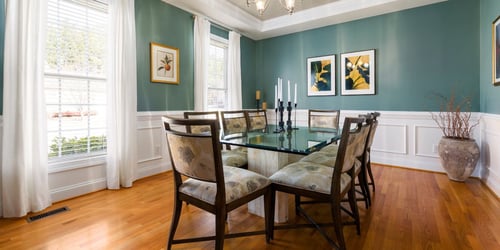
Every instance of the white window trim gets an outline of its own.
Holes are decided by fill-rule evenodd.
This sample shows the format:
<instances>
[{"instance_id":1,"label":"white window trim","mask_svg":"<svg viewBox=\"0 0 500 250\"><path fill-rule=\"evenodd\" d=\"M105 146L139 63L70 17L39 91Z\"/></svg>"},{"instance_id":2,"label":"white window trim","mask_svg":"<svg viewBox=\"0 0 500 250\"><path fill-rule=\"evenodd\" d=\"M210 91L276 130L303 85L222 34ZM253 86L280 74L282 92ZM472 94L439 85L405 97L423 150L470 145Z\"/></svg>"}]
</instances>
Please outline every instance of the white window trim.
<instances>
[{"instance_id":1,"label":"white window trim","mask_svg":"<svg viewBox=\"0 0 500 250\"><path fill-rule=\"evenodd\" d=\"M214 44L218 46L223 47L226 51L224 74L224 82L225 87L223 88L209 88L207 85L207 91L208 89L219 90L224 90L226 94L225 95L225 105L224 109L226 109L228 104L229 100L227 96L228 88L228 57L227 53L229 48L229 40L225 38L212 34L210 36L210 47ZM207 103L207 107L204 107L208 110L210 110L210 106L209 108Z\"/></svg>"},{"instance_id":2,"label":"white window trim","mask_svg":"<svg viewBox=\"0 0 500 250\"><path fill-rule=\"evenodd\" d=\"M90 167L98 165L102 165L106 164L106 160L107 156L104 154L100 154L102 155L89 156L82 158L81 157L77 158L73 157L69 158L60 158L54 161L49 162L48 167L48 173L55 173L67 171L82 168Z\"/></svg>"},{"instance_id":3,"label":"white window trim","mask_svg":"<svg viewBox=\"0 0 500 250\"><path fill-rule=\"evenodd\" d=\"M106 164L107 159L107 150L103 151L99 151L81 154L69 155L58 157L48 157L48 169L49 173L54 173L66 171L74 169L83 168ZM60 73L52 71L46 71L44 68L44 78L50 77L48 78L70 79L92 81L108 81L106 77L95 75L74 74ZM103 8L108 5L108 0L92 0L96 3L78 0L67 0L70 2L72 1L83 6L91 5L93 9L104 11L109 15L109 12L105 11Z\"/></svg>"}]
</instances>

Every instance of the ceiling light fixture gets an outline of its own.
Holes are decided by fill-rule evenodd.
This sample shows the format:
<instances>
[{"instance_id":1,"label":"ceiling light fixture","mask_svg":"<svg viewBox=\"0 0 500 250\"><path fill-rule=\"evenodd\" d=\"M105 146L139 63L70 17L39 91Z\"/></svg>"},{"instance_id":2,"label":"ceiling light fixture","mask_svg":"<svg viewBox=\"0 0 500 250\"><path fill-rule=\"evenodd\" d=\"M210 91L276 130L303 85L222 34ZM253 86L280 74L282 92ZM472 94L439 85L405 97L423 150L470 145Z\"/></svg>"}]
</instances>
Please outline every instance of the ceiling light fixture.
<instances>
[{"instance_id":1,"label":"ceiling light fixture","mask_svg":"<svg viewBox=\"0 0 500 250\"><path fill-rule=\"evenodd\" d=\"M247 0L247 5L249 8L251 4L255 4L256 8L259 13L259 15L263 15L264 12L267 8L271 0ZM293 14L295 7L295 0L279 0L279 3L287 10L290 15Z\"/></svg>"}]
</instances>

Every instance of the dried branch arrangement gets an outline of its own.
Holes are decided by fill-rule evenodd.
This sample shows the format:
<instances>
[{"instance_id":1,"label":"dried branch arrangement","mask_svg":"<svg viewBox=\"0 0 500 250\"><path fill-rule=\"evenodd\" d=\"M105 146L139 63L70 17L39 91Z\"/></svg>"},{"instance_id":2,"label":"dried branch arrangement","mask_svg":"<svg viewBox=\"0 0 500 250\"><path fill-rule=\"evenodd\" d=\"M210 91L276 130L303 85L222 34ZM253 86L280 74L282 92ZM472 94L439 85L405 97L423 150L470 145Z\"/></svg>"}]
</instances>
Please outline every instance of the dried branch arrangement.
<instances>
[{"instance_id":1,"label":"dried branch arrangement","mask_svg":"<svg viewBox=\"0 0 500 250\"><path fill-rule=\"evenodd\" d=\"M471 124L471 105L470 98L464 98L461 102L457 102L453 92L448 100L445 96L439 96L441 104L439 114L431 113L432 118L436 123L443 133L445 137L457 139L470 139L472 136L472 131L474 127L478 125L479 122Z\"/></svg>"}]
</instances>

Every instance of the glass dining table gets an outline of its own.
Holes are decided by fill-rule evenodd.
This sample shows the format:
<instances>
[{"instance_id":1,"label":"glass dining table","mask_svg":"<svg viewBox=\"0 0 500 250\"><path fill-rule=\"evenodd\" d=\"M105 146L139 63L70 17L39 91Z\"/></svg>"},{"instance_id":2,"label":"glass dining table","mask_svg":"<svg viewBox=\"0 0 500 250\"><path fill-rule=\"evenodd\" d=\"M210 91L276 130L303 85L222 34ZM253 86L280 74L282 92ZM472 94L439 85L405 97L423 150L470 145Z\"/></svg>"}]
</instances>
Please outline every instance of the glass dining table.
<instances>
[{"instance_id":1,"label":"glass dining table","mask_svg":"<svg viewBox=\"0 0 500 250\"><path fill-rule=\"evenodd\" d=\"M327 145L340 139L341 134L339 130L334 129L299 127L288 131L276 132L277 125L270 125L264 130L254 131L229 138L225 138L223 134L220 143L240 147L246 147L248 151L248 169L268 177L290 163L296 162L302 157L318 150ZM283 193L277 193L276 198L275 221L279 223L287 222L288 218L288 195ZM249 212L260 216L264 216L264 210L263 197L249 203L248 208Z\"/></svg>"}]
</instances>

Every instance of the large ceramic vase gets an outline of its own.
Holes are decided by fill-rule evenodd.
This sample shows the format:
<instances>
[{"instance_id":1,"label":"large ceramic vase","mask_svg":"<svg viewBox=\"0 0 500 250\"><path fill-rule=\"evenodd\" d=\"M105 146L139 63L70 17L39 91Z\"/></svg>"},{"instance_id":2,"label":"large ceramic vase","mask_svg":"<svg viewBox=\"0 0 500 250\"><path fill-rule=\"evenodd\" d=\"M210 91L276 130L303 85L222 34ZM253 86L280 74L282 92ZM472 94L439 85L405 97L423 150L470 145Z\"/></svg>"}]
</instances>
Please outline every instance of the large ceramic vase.
<instances>
[{"instance_id":1,"label":"large ceramic vase","mask_svg":"<svg viewBox=\"0 0 500 250\"><path fill-rule=\"evenodd\" d=\"M464 181L471 175L475 168L480 156L480 151L478 146L474 139L457 139L442 137L439 143L438 147L438 151L440 158L441 164L447 173L449 179L462 182Z\"/></svg>"}]
</instances>

